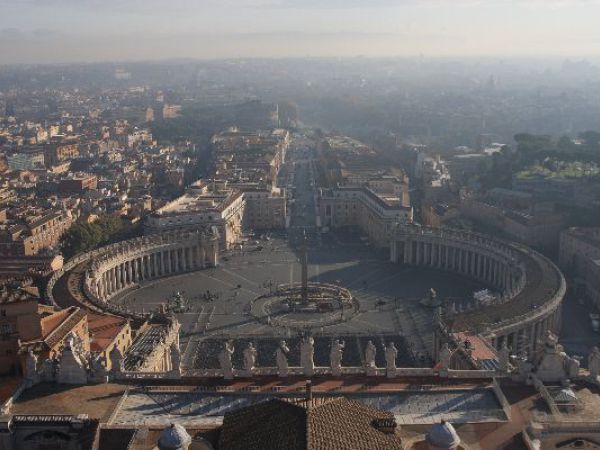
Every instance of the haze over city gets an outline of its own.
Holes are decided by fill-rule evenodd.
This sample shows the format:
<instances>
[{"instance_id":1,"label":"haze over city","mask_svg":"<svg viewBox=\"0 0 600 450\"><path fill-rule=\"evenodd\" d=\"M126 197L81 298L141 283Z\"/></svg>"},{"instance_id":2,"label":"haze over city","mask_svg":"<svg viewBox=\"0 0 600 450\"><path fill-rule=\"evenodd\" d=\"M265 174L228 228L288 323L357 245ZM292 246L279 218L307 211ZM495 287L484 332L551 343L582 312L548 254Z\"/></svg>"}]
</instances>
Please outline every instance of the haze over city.
<instances>
[{"instance_id":1,"label":"haze over city","mask_svg":"<svg viewBox=\"0 0 600 450\"><path fill-rule=\"evenodd\" d=\"M600 36L597 23L600 12L600 2L593 0L406 0L348 1L334 0L312 1L270 0L172 0L127 1L119 0L96 1L92 0L1 0L0 5L0 51L3 63L19 63L194 58L339 56L402 56L423 54L429 56L546 56L597 57L600 53Z\"/></svg>"},{"instance_id":2,"label":"haze over city","mask_svg":"<svg viewBox=\"0 0 600 450\"><path fill-rule=\"evenodd\" d=\"M600 447L600 0L0 0L0 450L573 450Z\"/></svg>"}]
</instances>

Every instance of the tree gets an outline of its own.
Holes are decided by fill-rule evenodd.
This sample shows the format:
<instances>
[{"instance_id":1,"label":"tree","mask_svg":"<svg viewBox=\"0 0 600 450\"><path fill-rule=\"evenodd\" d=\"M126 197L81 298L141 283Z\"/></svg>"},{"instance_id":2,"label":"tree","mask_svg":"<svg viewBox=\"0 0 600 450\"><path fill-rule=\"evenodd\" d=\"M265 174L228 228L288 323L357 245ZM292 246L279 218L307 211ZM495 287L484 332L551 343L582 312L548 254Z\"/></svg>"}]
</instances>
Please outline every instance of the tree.
<instances>
[{"instance_id":1,"label":"tree","mask_svg":"<svg viewBox=\"0 0 600 450\"><path fill-rule=\"evenodd\" d=\"M73 225L61 238L61 248L65 257L69 258L79 253L87 251L104 245L133 237L139 234L139 226L133 226L129 223L117 217L108 217L99 220L93 223L88 223L80 222Z\"/></svg>"}]
</instances>

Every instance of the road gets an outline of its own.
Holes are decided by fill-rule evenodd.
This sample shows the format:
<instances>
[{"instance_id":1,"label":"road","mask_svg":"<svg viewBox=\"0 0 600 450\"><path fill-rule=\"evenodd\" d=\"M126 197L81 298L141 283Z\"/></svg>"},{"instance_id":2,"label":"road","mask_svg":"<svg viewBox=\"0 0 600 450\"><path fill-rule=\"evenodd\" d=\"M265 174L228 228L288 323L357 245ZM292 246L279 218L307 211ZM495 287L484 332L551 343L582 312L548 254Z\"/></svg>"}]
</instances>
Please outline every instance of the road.
<instances>
[{"instance_id":1,"label":"road","mask_svg":"<svg viewBox=\"0 0 600 450\"><path fill-rule=\"evenodd\" d=\"M317 234L316 223L316 204L317 191L314 174L314 150L308 146L307 147L305 142L297 146L292 143L292 147L288 155L291 172L290 180L293 187L292 191L293 201L291 204L290 237L290 242L295 243L299 240L305 230L309 237L313 237Z\"/></svg>"}]
</instances>

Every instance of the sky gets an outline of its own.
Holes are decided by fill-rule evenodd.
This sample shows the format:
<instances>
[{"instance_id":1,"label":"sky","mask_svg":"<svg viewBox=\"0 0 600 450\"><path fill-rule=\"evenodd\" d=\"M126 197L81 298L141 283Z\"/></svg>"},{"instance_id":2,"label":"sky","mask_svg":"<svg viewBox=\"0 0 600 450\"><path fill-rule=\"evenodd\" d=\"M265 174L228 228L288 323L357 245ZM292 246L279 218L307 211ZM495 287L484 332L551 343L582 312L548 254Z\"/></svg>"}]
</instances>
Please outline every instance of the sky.
<instances>
[{"instance_id":1,"label":"sky","mask_svg":"<svg viewBox=\"0 0 600 450\"><path fill-rule=\"evenodd\" d=\"M600 0L128 0L0 0L0 63L42 63L82 61L140 60L174 58L287 57L322 56L410 56L423 54L429 56L554 56L575 58L600 56Z\"/></svg>"}]
</instances>

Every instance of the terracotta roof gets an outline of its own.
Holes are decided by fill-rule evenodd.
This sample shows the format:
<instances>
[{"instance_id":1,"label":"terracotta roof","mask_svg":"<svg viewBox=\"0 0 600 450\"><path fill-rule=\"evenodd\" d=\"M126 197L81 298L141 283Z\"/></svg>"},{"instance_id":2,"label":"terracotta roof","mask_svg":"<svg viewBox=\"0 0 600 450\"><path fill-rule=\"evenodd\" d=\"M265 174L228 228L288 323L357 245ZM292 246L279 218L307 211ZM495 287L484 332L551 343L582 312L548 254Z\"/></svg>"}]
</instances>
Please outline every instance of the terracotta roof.
<instances>
[{"instance_id":1,"label":"terracotta roof","mask_svg":"<svg viewBox=\"0 0 600 450\"><path fill-rule=\"evenodd\" d=\"M470 356L476 361L482 362L487 361L496 361L498 357L497 353L490 344L478 335L473 333L460 332L456 333L453 333L454 337L459 341L464 342L469 342Z\"/></svg>"},{"instance_id":2,"label":"terracotta roof","mask_svg":"<svg viewBox=\"0 0 600 450\"><path fill-rule=\"evenodd\" d=\"M327 450L349 449L358 450L387 449L385 450L402 449L401 440L396 434L387 434L373 427L373 421L377 419L394 419L393 414L375 409L353 400L349 400L344 398L327 403L313 409L309 409L308 436L308 448L312 449Z\"/></svg>"},{"instance_id":3,"label":"terracotta roof","mask_svg":"<svg viewBox=\"0 0 600 450\"><path fill-rule=\"evenodd\" d=\"M42 337L44 338L54 331L71 312L68 308L63 310L59 311L42 318L41 321Z\"/></svg>"},{"instance_id":4,"label":"terracotta roof","mask_svg":"<svg viewBox=\"0 0 600 450\"><path fill-rule=\"evenodd\" d=\"M98 314L87 311L88 327L91 339L90 344L91 351L96 352L104 351L114 340L117 336L127 324L127 320L121 317L108 314Z\"/></svg>"},{"instance_id":5,"label":"terracotta roof","mask_svg":"<svg viewBox=\"0 0 600 450\"><path fill-rule=\"evenodd\" d=\"M47 333L43 333L44 342L51 348L67 336L77 324L86 319L86 311L78 307L69 307L67 310L60 311L44 319L49 321L49 325L53 326L52 330ZM66 312L66 316L59 316L60 320L52 318L56 315L59 315L62 311Z\"/></svg>"},{"instance_id":6,"label":"terracotta roof","mask_svg":"<svg viewBox=\"0 0 600 450\"><path fill-rule=\"evenodd\" d=\"M281 400L274 399L269 401L238 410L225 415L218 448L222 450L250 450L254 449L261 450L291 450L307 448L306 424L307 420L306 411L303 407L291 404Z\"/></svg>"},{"instance_id":7,"label":"terracotta roof","mask_svg":"<svg viewBox=\"0 0 600 450\"><path fill-rule=\"evenodd\" d=\"M372 423L377 419L394 419L391 413L374 409L355 401L341 398L315 406L306 407L279 399L275 399L239 410L225 415L218 448L222 450L252 449L271 450L321 449L328 450L351 449L355 450L390 449L402 449L400 438L395 434L387 434L376 429Z\"/></svg>"}]
</instances>

